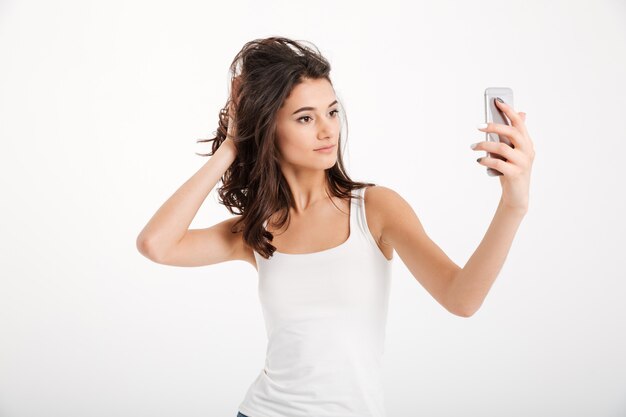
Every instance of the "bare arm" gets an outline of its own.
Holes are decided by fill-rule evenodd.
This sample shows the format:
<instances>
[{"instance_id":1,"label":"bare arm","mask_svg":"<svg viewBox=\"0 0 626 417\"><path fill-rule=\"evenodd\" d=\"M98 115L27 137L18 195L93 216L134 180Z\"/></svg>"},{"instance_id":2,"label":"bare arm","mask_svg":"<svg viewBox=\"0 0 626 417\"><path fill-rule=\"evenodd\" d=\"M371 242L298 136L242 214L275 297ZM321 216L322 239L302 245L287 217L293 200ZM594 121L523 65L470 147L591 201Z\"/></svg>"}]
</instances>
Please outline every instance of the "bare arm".
<instances>
[{"instance_id":1,"label":"bare arm","mask_svg":"<svg viewBox=\"0 0 626 417\"><path fill-rule=\"evenodd\" d=\"M470 317L479 309L504 262L517 229L526 212L525 210L513 209L504 205L501 200L493 220L483 240L463 269L457 266L426 233L413 209L398 193L386 187L377 186L368 188L365 200L375 208L370 214L380 213L382 227L381 240L393 247L412 274L433 297L450 312L461 317Z\"/></svg>"},{"instance_id":2,"label":"bare arm","mask_svg":"<svg viewBox=\"0 0 626 417\"><path fill-rule=\"evenodd\" d=\"M180 243L187 234L189 226L204 201L227 169L231 166L237 155L237 151L232 138L236 136L235 110L240 88L240 80L238 76L232 80L228 112L229 120L227 128L226 138L206 163L189 179L160 207L137 237L136 246L140 253L152 260L161 259ZM206 234L214 240L227 235L223 232L224 226L229 226L232 222L226 221L205 230L200 234ZM187 247L186 250L197 249L199 244L192 241L191 248ZM225 243L223 238L217 245L218 249ZM230 244L230 240L226 240L226 244Z\"/></svg>"},{"instance_id":3,"label":"bare arm","mask_svg":"<svg viewBox=\"0 0 626 417\"><path fill-rule=\"evenodd\" d=\"M509 208L502 204L501 200L494 217L481 243L463 268L456 273L452 280L449 288L448 299L457 310L466 312L467 317L473 315L481 306L498 274L506 258L517 230L526 212Z\"/></svg>"},{"instance_id":4,"label":"bare arm","mask_svg":"<svg viewBox=\"0 0 626 417\"><path fill-rule=\"evenodd\" d=\"M204 201L224 173L234 161L236 154L232 141L229 137L201 168L176 191L157 211L139 234L136 243L138 250L145 256L151 259L159 259L167 253L180 242L187 232L192 221Z\"/></svg>"},{"instance_id":5,"label":"bare arm","mask_svg":"<svg viewBox=\"0 0 626 417\"><path fill-rule=\"evenodd\" d=\"M366 204L375 209L369 213L374 216L380 212L382 229L380 241L393 247L416 280L426 289L437 302L453 314L464 317L465 312L458 308L458 304L450 302L448 295L451 282L453 278L461 268L452 261L445 253L426 233L417 215L408 202L392 189L380 186L368 187L365 196Z\"/></svg>"}]
</instances>

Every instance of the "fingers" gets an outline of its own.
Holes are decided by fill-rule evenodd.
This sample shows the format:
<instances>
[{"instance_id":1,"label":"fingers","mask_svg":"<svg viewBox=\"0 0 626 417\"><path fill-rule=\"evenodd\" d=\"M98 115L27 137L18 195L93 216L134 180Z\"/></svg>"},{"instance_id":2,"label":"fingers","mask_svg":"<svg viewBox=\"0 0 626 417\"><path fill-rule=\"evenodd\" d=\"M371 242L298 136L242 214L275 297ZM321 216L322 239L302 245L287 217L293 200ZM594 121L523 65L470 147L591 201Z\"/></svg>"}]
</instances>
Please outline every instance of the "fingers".
<instances>
[{"instance_id":1,"label":"fingers","mask_svg":"<svg viewBox=\"0 0 626 417\"><path fill-rule=\"evenodd\" d=\"M238 97L240 88L241 80L240 76L232 78L231 85L230 97L229 110L229 117L234 119L235 115L235 109L238 104Z\"/></svg>"},{"instance_id":2,"label":"fingers","mask_svg":"<svg viewBox=\"0 0 626 417\"><path fill-rule=\"evenodd\" d=\"M514 127L521 128L523 121L520 115L514 111L514 110L511 106L504 102L500 102L497 98L494 101L497 107L504 112L511 122Z\"/></svg>"},{"instance_id":3,"label":"fingers","mask_svg":"<svg viewBox=\"0 0 626 417\"><path fill-rule=\"evenodd\" d=\"M494 101L497 107L502 110L511 122L512 126L520 130L524 135L528 134L525 124L525 113L520 112L520 113L515 112L512 106L504 102L501 102L496 99Z\"/></svg>"},{"instance_id":4,"label":"fingers","mask_svg":"<svg viewBox=\"0 0 626 417\"><path fill-rule=\"evenodd\" d=\"M481 164L496 169L506 175L511 175L514 173L527 168L532 162L534 155L533 145L528 134L525 123L526 119L526 112L515 112L512 106L502 102L495 100L495 104L507 116L511 123L511 125L496 123L489 123L484 127L478 127L478 129L484 132L493 133L506 137L510 140L511 146L503 142L493 142L489 141L479 142L472 145L472 149L477 150L481 150L504 157L506 161L493 157L486 156L477 160Z\"/></svg>"},{"instance_id":5,"label":"fingers","mask_svg":"<svg viewBox=\"0 0 626 417\"><path fill-rule=\"evenodd\" d=\"M238 76L233 78L231 86L231 95L232 99L236 102L238 96L241 83L241 78L242 77Z\"/></svg>"},{"instance_id":6,"label":"fingers","mask_svg":"<svg viewBox=\"0 0 626 417\"><path fill-rule=\"evenodd\" d=\"M497 154L505 158L508 162L519 166L523 165L523 156L520 152L515 150L511 147L505 143L501 142L479 142L472 145L472 149L477 151L482 150L492 154Z\"/></svg>"},{"instance_id":7,"label":"fingers","mask_svg":"<svg viewBox=\"0 0 626 417\"><path fill-rule=\"evenodd\" d=\"M482 165L495 169L500 172L507 177L512 177L517 171L516 167L512 164L507 161L502 160L497 158L486 157L482 157L478 159L477 158L477 162Z\"/></svg>"},{"instance_id":8,"label":"fingers","mask_svg":"<svg viewBox=\"0 0 626 417\"><path fill-rule=\"evenodd\" d=\"M482 128L479 127L478 129L484 132L493 133L507 137L511 142L515 148L524 149L524 136L517 128L510 126L497 123L488 123L486 127Z\"/></svg>"}]
</instances>

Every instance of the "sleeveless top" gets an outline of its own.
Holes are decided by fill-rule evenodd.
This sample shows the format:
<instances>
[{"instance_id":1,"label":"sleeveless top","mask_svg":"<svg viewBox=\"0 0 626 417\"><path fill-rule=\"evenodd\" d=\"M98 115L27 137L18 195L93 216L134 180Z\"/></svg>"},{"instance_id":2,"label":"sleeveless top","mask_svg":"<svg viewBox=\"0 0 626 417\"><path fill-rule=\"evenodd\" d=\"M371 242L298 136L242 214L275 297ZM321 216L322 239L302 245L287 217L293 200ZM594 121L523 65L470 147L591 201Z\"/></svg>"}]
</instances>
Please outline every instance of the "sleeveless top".
<instances>
[{"instance_id":1,"label":"sleeveless top","mask_svg":"<svg viewBox=\"0 0 626 417\"><path fill-rule=\"evenodd\" d=\"M381 370L381 361L383 356L392 264L381 252L367 225L363 199L350 198L350 231L348 239L340 245L323 251L303 254L288 254L275 251L269 260L254 251L258 270L258 293L262 308L268 340L265 363L240 404L239 411L250 417L386 417ZM352 191L362 197L366 188Z\"/></svg>"}]
</instances>

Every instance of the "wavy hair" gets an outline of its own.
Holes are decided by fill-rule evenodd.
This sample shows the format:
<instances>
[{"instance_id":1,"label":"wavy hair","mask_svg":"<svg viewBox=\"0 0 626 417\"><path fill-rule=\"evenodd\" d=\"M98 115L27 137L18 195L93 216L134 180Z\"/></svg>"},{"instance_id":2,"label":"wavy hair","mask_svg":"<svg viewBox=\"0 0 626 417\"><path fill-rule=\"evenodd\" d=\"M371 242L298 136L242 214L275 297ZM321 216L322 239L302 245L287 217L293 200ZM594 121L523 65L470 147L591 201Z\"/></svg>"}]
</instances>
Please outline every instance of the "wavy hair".
<instances>
[{"instance_id":1,"label":"wavy hair","mask_svg":"<svg viewBox=\"0 0 626 417\"><path fill-rule=\"evenodd\" d=\"M225 205L232 214L241 215L232 228L233 233L243 232L244 242L266 259L270 258L276 249L271 243L273 236L263 225L276 212L280 212L275 226L281 228L289 219L289 208L294 206L292 194L279 166L279 155L276 143L276 115L293 88L305 79L326 79L333 85L329 75L331 67L315 45L308 46L302 42L282 37L271 37L247 42L234 58L230 66L231 87L236 76L240 82L236 99L233 104L235 129L233 140L237 151L236 158L220 179L223 185L218 188L219 203ZM340 132L335 166L325 170L327 194L343 199L360 197L352 194L352 190L377 184L352 181L345 170L341 152L342 138ZM197 142L213 142L211 152L199 156L212 156L226 138L229 120L228 111L233 96L229 96L225 105L220 111L217 131L214 138L197 140ZM345 124L347 129L347 120L344 115Z\"/></svg>"}]
</instances>

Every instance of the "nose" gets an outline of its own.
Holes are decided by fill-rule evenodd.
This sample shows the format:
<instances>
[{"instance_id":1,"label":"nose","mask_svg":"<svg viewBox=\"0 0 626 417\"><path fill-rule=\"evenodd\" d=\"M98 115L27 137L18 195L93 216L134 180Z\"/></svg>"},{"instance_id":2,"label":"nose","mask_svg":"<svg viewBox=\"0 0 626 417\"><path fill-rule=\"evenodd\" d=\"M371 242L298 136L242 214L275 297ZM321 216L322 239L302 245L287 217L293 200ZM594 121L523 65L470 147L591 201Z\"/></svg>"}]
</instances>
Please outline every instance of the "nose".
<instances>
[{"instance_id":1,"label":"nose","mask_svg":"<svg viewBox=\"0 0 626 417\"><path fill-rule=\"evenodd\" d=\"M321 138L327 138L332 136L334 132L335 126L334 128L334 123L332 119L320 119L322 120L319 124L319 128L318 137Z\"/></svg>"}]
</instances>

